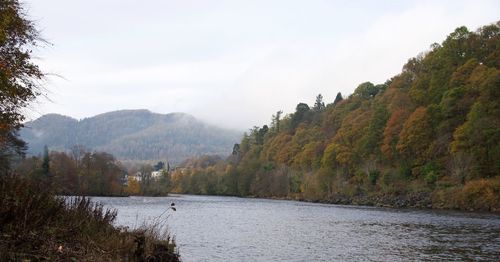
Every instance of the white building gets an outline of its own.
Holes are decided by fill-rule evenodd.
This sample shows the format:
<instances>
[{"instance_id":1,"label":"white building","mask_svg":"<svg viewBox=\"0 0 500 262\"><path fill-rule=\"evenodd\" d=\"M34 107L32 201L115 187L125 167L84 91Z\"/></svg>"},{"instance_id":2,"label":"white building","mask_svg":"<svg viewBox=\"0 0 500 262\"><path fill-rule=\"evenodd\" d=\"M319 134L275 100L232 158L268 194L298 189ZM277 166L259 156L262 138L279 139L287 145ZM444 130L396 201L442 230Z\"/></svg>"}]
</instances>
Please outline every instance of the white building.
<instances>
[{"instance_id":1,"label":"white building","mask_svg":"<svg viewBox=\"0 0 500 262\"><path fill-rule=\"evenodd\" d=\"M159 170L157 171L153 171L151 174L151 178L156 180L160 178L162 176L163 172L163 170Z\"/></svg>"}]
</instances>

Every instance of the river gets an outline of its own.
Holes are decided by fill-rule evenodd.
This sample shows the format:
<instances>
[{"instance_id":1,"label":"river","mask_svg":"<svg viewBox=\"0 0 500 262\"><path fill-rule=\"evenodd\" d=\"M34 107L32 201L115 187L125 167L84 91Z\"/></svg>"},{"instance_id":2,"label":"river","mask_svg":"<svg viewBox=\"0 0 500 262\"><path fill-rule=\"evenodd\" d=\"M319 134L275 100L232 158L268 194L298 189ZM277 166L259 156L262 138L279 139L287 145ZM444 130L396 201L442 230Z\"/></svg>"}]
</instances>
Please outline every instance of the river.
<instances>
[{"instance_id":1,"label":"river","mask_svg":"<svg viewBox=\"0 0 500 262\"><path fill-rule=\"evenodd\" d=\"M500 216L492 214L468 213L448 211L397 209L321 204L291 201L209 196L174 195L167 197L130 197L126 198L92 197L98 202L118 210L117 225L135 228L144 221L151 221L163 213L161 220L167 222L170 232L174 235L183 261L368 261L455 261L459 260L496 261L500 260ZM176 205L177 211L165 211L172 202Z\"/></svg>"}]
</instances>

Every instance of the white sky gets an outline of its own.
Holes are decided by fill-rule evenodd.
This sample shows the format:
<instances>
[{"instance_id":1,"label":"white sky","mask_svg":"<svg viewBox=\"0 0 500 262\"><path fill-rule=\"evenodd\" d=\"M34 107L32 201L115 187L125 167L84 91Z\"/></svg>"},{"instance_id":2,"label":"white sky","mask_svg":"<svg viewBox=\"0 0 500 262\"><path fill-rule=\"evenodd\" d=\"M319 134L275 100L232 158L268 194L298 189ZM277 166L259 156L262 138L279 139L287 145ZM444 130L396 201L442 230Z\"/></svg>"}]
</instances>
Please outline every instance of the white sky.
<instances>
[{"instance_id":1,"label":"white sky","mask_svg":"<svg viewBox=\"0 0 500 262\"><path fill-rule=\"evenodd\" d=\"M458 26L464 25L471 29L500 20L500 1L459 1L310 1L207 1L181 0L177 1L155 0L25 0L28 13L32 19L36 20L44 38L54 45L37 50L38 62L44 71L62 77L49 77L45 84L51 101L40 100L33 108L29 118L33 119L47 113L58 113L78 118L82 118L119 109L148 109L157 113L185 112L211 123L241 130L268 123L272 114L279 110L291 113L299 102L313 104L316 94L322 93L327 103L332 102L337 92L348 95L362 82L382 83L399 72L407 60L428 49L433 42L441 42Z\"/></svg>"}]
</instances>

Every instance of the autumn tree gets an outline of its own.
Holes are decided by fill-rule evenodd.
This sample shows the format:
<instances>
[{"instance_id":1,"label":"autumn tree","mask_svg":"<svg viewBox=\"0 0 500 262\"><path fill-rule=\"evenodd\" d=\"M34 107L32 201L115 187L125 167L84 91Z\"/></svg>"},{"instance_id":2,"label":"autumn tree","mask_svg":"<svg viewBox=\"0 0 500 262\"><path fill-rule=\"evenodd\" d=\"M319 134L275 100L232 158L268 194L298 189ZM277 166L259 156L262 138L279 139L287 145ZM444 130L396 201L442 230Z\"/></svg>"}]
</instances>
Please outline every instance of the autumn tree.
<instances>
[{"instance_id":1,"label":"autumn tree","mask_svg":"<svg viewBox=\"0 0 500 262\"><path fill-rule=\"evenodd\" d=\"M485 176L485 177L498 175L500 172L500 146L500 105L498 101L500 101L500 92L498 87L500 86L500 70L492 69L483 69L476 83L480 90L481 94L477 101L475 102L467 116L466 122L454 131L454 140L452 144L452 151L456 154L460 152L467 152L471 153L475 160L474 176L479 177Z\"/></svg>"},{"instance_id":2,"label":"autumn tree","mask_svg":"<svg viewBox=\"0 0 500 262\"><path fill-rule=\"evenodd\" d=\"M415 161L421 164L425 161L426 153L432 138L432 127L429 122L429 118L427 113L427 109L423 107L419 107L410 115L404 124L401 132L399 136L398 144L396 146L397 151L407 158L410 158Z\"/></svg>"},{"instance_id":3,"label":"autumn tree","mask_svg":"<svg viewBox=\"0 0 500 262\"><path fill-rule=\"evenodd\" d=\"M42 89L39 83L43 79L44 75L37 65L32 62L32 50L44 41L40 37L38 32L35 27L33 22L28 19L21 4L16 0L1 0L0 3L0 115L0 172L7 172L8 166L9 158L15 155L23 154L25 147L24 142L19 139L16 132L22 127L22 122L25 118L22 112L23 109L38 96L42 94Z\"/></svg>"},{"instance_id":4,"label":"autumn tree","mask_svg":"<svg viewBox=\"0 0 500 262\"><path fill-rule=\"evenodd\" d=\"M77 166L73 160L69 155L64 152L60 152L52 151L50 154L50 171L53 176L56 187L58 192L64 194L76 194L80 195L82 193L79 187L79 182Z\"/></svg>"},{"instance_id":5,"label":"autumn tree","mask_svg":"<svg viewBox=\"0 0 500 262\"><path fill-rule=\"evenodd\" d=\"M379 155L380 151L380 147L382 143L383 133L387 122L389 117L389 113L385 105L381 104L376 106L373 110L373 113L368 127L361 139L361 154L366 157L371 154Z\"/></svg>"}]
</instances>

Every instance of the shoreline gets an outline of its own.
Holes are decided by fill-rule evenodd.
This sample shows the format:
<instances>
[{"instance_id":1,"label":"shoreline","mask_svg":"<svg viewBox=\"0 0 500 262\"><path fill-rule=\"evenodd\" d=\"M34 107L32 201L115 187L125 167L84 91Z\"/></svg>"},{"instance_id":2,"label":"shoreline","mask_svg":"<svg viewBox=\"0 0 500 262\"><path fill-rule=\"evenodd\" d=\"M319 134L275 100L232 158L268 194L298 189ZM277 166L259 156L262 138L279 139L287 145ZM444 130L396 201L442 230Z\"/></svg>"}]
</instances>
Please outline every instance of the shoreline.
<instances>
[{"instance_id":1,"label":"shoreline","mask_svg":"<svg viewBox=\"0 0 500 262\"><path fill-rule=\"evenodd\" d=\"M431 205L430 206L408 205L396 205L386 204L367 202L363 202L359 199L352 201L345 201L346 197L342 202L338 199L327 200L321 199L312 199L288 197L272 197L250 196L225 195L203 194L179 193L170 193L167 197L177 197L185 195L190 196L203 196L226 197L233 197L247 199L281 200L282 201L293 201L309 203L326 204L330 205L345 206L354 206L365 207L384 208L398 210L409 209L413 210L442 211L448 211L468 213L483 214L487 214L500 215L500 210L467 210L456 208L442 208Z\"/></svg>"}]
</instances>

